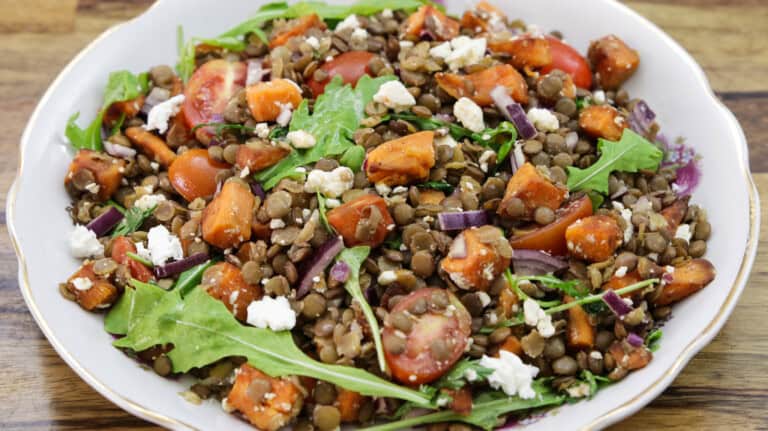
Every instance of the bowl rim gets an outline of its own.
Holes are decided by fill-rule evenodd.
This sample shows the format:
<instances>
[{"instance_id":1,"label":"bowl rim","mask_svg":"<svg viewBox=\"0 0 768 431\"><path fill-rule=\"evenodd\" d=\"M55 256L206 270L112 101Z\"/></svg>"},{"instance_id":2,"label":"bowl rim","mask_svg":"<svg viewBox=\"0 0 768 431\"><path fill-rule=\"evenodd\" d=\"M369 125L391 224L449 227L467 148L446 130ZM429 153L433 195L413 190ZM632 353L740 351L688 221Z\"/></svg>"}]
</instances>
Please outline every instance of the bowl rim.
<instances>
[{"instance_id":1,"label":"bowl rim","mask_svg":"<svg viewBox=\"0 0 768 431\"><path fill-rule=\"evenodd\" d=\"M727 296L721 305L714 319L685 346L669 369L626 402L597 417L580 429L587 430L604 428L638 411L659 395L673 380L693 357L716 336L729 317L747 283L757 250L760 226L760 205L758 192L749 167L747 139L736 117L715 94L703 69L686 50L655 24L629 7L615 0L608 0L607 5L617 8L621 13L630 15L639 20L660 38L666 46L683 59L695 73L697 84L706 89L712 103L721 111L735 139L736 150L739 154L739 168L747 188L749 200L749 232L739 270ZM141 403L126 397L100 381L80 364L78 360L63 347L38 308L33 298L25 258L21 248L14 224L16 199L23 170L25 149L29 143L32 126L37 123L40 112L59 86L64 76L102 41L123 27L128 27L141 20L166 0L158 0L143 12L132 19L111 26L84 47L58 74L39 101L28 121L20 140L18 165L16 174L7 195L6 212L6 223L11 241L17 257L19 289L29 310L40 329L58 354L82 379L103 396L124 410L140 418L171 429L197 430L195 426L157 412Z\"/></svg>"}]
</instances>

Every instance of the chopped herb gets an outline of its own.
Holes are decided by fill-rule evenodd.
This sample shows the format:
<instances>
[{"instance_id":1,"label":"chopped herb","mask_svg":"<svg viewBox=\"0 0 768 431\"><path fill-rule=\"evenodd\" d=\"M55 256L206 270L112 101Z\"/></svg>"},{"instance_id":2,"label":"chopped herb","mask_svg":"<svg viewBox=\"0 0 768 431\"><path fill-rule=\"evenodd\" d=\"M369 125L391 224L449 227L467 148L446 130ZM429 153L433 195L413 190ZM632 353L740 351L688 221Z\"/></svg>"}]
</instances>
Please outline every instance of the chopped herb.
<instances>
[{"instance_id":1,"label":"chopped herb","mask_svg":"<svg viewBox=\"0 0 768 431\"><path fill-rule=\"evenodd\" d=\"M344 166L349 167L352 171L356 172L360 171L364 162L366 154L365 150L362 146L356 145L347 149L339 160L339 163Z\"/></svg>"},{"instance_id":2,"label":"chopped herb","mask_svg":"<svg viewBox=\"0 0 768 431\"><path fill-rule=\"evenodd\" d=\"M270 132L268 136L268 139L273 140L278 140L283 138L287 136L288 132L289 131L287 127L284 127L278 126L273 128Z\"/></svg>"},{"instance_id":3,"label":"chopped herb","mask_svg":"<svg viewBox=\"0 0 768 431\"><path fill-rule=\"evenodd\" d=\"M590 199L592 204L593 210L593 212L596 212L603 204L605 200L605 197L601 194L592 190L588 190L587 195Z\"/></svg>"},{"instance_id":4,"label":"chopped herb","mask_svg":"<svg viewBox=\"0 0 768 431\"><path fill-rule=\"evenodd\" d=\"M124 213L124 217L117 226L113 232L112 237L124 236L134 232L139 229L144 222L152 215L156 207L156 205L148 209L142 209L135 206L129 209Z\"/></svg>"},{"instance_id":5,"label":"chopped herb","mask_svg":"<svg viewBox=\"0 0 768 431\"><path fill-rule=\"evenodd\" d=\"M385 247L391 250L399 250L403 243L402 238L399 236L393 238L385 240L383 244Z\"/></svg>"},{"instance_id":6,"label":"chopped herb","mask_svg":"<svg viewBox=\"0 0 768 431\"><path fill-rule=\"evenodd\" d=\"M454 186L444 181L427 181L429 182L422 183L417 185L418 188L422 188L431 189L437 190L445 192L449 194L453 192Z\"/></svg>"},{"instance_id":7,"label":"chopped herb","mask_svg":"<svg viewBox=\"0 0 768 431\"><path fill-rule=\"evenodd\" d=\"M205 127L209 127L213 128L215 135L219 138L226 130L234 130L238 131L242 133L254 133L255 128L246 126L241 124L229 123L212 122L210 123L204 123L198 124L191 129L192 134L193 133L200 128Z\"/></svg>"},{"instance_id":8,"label":"chopped herb","mask_svg":"<svg viewBox=\"0 0 768 431\"><path fill-rule=\"evenodd\" d=\"M660 348L660 344L663 334L662 330L658 327L646 336L645 343L648 347L651 352L656 352Z\"/></svg>"},{"instance_id":9,"label":"chopped herb","mask_svg":"<svg viewBox=\"0 0 768 431\"><path fill-rule=\"evenodd\" d=\"M331 226L327 218L327 207L326 198L319 192L317 192L318 206L318 210L320 219L322 223L328 232L335 235L336 233L335 229Z\"/></svg>"},{"instance_id":10,"label":"chopped herb","mask_svg":"<svg viewBox=\"0 0 768 431\"><path fill-rule=\"evenodd\" d=\"M126 255L133 260L134 260L152 269L153 265L154 264L150 261L132 252L126 252Z\"/></svg>"},{"instance_id":11,"label":"chopped herb","mask_svg":"<svg viewBox=\"0 0 768 431\"><path fill-rule=\"evenodd\" d=\"M215 259L197 265L184 271L179 276L172 288L179 291L182 297L186 296L192 289L198 286L201 282L203 273L210 267L216 263Z\"/></svg>"},{"instance_id":12,"label":"chopped herb","mask_svg":"<svg viewBox=\"0 0 768 431\"><path fill-rule=\"evenodd\" d=\"M121 214L125 215L126 211L126 209L122 206L113 200L111 199L110 198L107 202L108 205L113 207L118 210Z\"/></svg>"}]
</instances>

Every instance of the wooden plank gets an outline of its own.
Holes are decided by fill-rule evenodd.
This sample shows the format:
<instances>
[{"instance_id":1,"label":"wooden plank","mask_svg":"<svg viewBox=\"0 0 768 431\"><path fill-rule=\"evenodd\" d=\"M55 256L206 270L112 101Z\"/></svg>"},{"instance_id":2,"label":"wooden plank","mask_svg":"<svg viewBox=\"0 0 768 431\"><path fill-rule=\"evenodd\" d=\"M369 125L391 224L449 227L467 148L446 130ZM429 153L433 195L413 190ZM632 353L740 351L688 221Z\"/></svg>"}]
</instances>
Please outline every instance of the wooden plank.
<instances>
[{"instance_id":1,"label":"wooden plank","mask_svg":"<svg viewBox=\"0 0 768 431\"><path fill-rule=\"evenodd\" d=\"M77 0L0 0L0 32L43 32L50 33L71 31L74 27L75 11L77 4Z\"/></svg>"}]
</instances>

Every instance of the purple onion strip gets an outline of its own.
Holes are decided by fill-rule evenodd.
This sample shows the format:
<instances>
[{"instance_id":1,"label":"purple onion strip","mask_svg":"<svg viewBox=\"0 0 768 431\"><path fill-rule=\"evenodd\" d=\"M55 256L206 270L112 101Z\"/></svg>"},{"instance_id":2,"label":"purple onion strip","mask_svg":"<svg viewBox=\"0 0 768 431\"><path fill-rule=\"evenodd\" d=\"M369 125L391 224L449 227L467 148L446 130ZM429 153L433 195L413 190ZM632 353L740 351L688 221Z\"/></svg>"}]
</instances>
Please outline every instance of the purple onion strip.
<instances>
[{"instance_id":1,"label":"purple onion strip","mask_svg":"<svg viewBox=\"0 0 768 431\"><path fill-rule=\"evenodd\" d=\"M634 333L630 332L627 337L627 342L631 345L635 347L641 347L644 343L644 339L638 335Z\"/></svg>"},{"instance_id":2,"label":"purple onion strip","mask_svg":"<svg viewBox=\"0 0 768 431\"><path fill-rule=\"evenodd\" d=\"M116 226L124 217L122 213L114 207L109 207L109 209L90 222L86 227L95 233L97 237L103 236Z\"/></svg>"},{"instance_id":3,"label":"purple onion strip","mask_svg":"<svg viewBox=\"0 0 768 431\"><path fill-rule=\"evenodd\" d=\"M622 317L631 312L634 309L629 305L617 294L612 290L607 290L605 294L602 297L602 299L605 303L614 313L618 317Z\"/></svg>"},{"instance_id":4,"label":"purple onion strip","mask_svg":"<svg viewBox=\"0 0 768 431\"><path fill-rule=\"evenodd\" d=\"M446 231L461 230L473 227L486 225L490 222L490 218L485 210L472 210L474 211L454 212L446 212L438 214L438 224L441 230Z\"/></svg>"},{"instance_id":5,"label":"purple onion strip","mask_svg":"<svg viewBox=\"0 0 768 431\"><path fill-rule=\"evenodd\" d=\"M519 249L515 249L513 255L512 262L515 274L524 276L533 275L539 275L550 274L568 268L568 263L563 259L551 255L545 252L539 250Z\"/></svg>"},{"instance_id":6,"label":"purple onion strip","mask_svg":"<svg viewBox=\"0 0 768 431\"><path fill-rule=\"evenodd\" d=\"M307 264L302 266L302 277L296 295L298 300L309 293L315 277L320 276L325 269L344 248L344 244L341 237L335 237L326 241L318 250Z\"/></svg>"},{"instance_id":7,"label":"purple onion strip","mask_svg":"<svg viewBox=\"0 0 768 431\"><path fill-rule=\"evenodd\" d=\"M331 267L330 274L331 278L336 281L341 283L345 283L349 279L351 271L349 266L346 262L338 261Z\"/></svg>"},{"instance_id":8,"label":"purple onion strip","mask_svg":"<svg viewBox=\"0 0 768 431\"><path fill-rule=\"evenodd\" d=\"M175 275L202 263L206 262L209 258L209 253L201 252L192 255L180 260L175 261L159 266L154 267L154 274L158 279L165 278Z\"/></svg>"},{"instance_id":9,"label":"purple onion strip","mask_svg":"<svg viewBox=\"0 0 768 431\"><path fill-rule=\"evenodd\" d=\"M513 100L508 93L506 88L502 86L497 86L492 90L490 94L497 107L505 117L515 125L519 134L522 139L529 139L535 136L537 132L533 124L529 121L525 112L521 105Z\"/></svg>"},{"instance_id":10,"label":"purple onion strip","mask_svg":"<svg viewBox=\"0 0 768 431\"><path fill-rule=\"evenodd\" d=\"M265 191L260 183L256 182L255 183L251 183L251 190L254 195L258 197L262 200L262 202L266 199L266 195Z\"/></svg>"}]
</instances>

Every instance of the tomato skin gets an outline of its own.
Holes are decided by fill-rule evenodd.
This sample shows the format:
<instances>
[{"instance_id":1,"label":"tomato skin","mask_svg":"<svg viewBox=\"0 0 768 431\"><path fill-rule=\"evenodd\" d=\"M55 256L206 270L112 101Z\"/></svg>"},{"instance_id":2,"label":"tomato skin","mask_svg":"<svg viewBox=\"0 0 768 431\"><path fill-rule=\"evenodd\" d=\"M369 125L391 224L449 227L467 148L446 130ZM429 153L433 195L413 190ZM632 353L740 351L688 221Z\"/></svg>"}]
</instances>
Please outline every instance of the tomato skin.
<instances>
[{"instance_id":1,"label":"tomato skin","mask_svg":"<svg viewBox=\"0 0 768 431\"><path fill-rule=\"evenodd\" d=\"M196 70L190 79L185 90L185 99L181 109L187 125L191 129L200 124L221 121L223 113L230 99L245 85L247 73L247 65L242 62L231 62L221 59L216 59L205 63ZM209 142L213 136L212 131L204 128L196 130L196 136L203 142Z\"/></svg>"},{"instance_id":2,"label":"tomato skin","mask_svg":"<svg viewBox=\"0 0 768 431\"><path fill-rule=\"evenodd\" d=\"M450 314L447 310L437 310L430 306L426 312L418 316L411 314L413 323L411 330L406 336L405 347L402 353L396 354L385 347L385 358L394 378L402 383L412 386L428 383L437 379L447 372L462 357L471 332L471 317L458 298L447 290L436 288L423 288L413 292L398 302L392 310L389 316L406 311L418 300L426 300L427 304L432 304L432 294L446 294L451 308ZM431 345L438 340L445 341L450 355L445 360L438 360L433 357ZM385 321L382 338L386 347L388 338L397 337L400 331L394 328L389 317Z\"/></svg>"},{"instance_id":3,"label":"tomato skin","mask_svg":"<svg viewBox=\"0 0 768 431\"><path fill-rule=\"evenodd\" d=\"M199 197L206 197L214 194L217 186L216 177L218 173L229 168L229 165L215 160L210 157L207 150L198 148L189 150L180 155L176 159L171 165L168 172L171 184L176 191L188 201L191 201Z\"/></svg>"},{"instance_id":4,"label":"tomato skin","mask_svg":"<svg viewBox=\"0 0 768 431\"><path fill-rule=\"evenodd\" d=\"M309 80L308 84L314 95L316 97L323 93L326 86L334 76L341 75L344 84L349 84L356 85L357 81L364 75L370 75L371 72L368 64L375 54L365 51L349 51L334 57L332 61L325 63L319 68L327 73L328 77L324 81Z\"/></svg>"},{"instance_id":5,"label":"tomato skin","mask_svg":"<svg viewBox=\"0 0 768 431\"><path fill-rule=\"evenodd\" d=\"M111 257L118 263L128 266L132 277L142 282L147 282L153 278L153 274L152 271L141 263L127 256L127 252L136 253L137 249L133 242L126 237L120 236L113 240Z\"/></svg>"},{"instance_id":6,"label":"tomato skin","mask_svg":"<svg viewBox=\"0 0 768 431\"><path fill-rule=\"evenodd\" d=\"M592 73L588 63L583 56L578 53L574 48L554 37L547 36L549 44L552 60L551 64L542 68L540 73L546 74L555 69L561 70L571 75L576 86L585 89L590 89L592 85Z\"/></svg>"},{"instance_id":7,"label":"tomato skin","mask_svg":"<svg viewBox=\"0 0 768 431\"><path fill-rule=\"evenodd\" d=\"M550 224L518 236L513 236L510 240L510 245L515 249L532 249L545 251L554 255L565 255L568 251L566 243L565 234L567 229L571 224L580 219L592 215L593 210L591 201L587 195L571 203L565 208L558 211L556 220Z\"/></svg>"}]
</instances>

